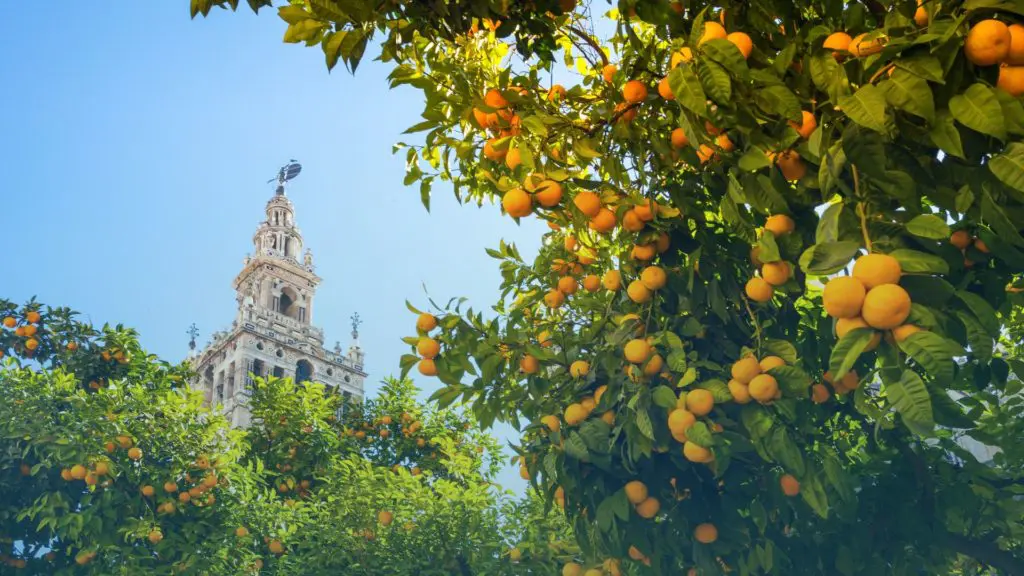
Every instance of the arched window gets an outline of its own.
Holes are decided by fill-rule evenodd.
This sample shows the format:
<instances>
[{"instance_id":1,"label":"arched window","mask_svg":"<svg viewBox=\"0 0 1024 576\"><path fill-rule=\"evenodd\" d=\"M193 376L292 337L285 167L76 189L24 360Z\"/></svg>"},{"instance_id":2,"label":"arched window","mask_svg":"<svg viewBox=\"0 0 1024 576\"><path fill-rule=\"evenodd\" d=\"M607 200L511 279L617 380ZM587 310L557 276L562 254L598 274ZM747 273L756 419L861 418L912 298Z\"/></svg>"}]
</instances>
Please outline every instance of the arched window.
<instances>
[{"instance_id":1,"label":"arched window","mask_svg":"<svg viewBox=\"0 0 1024 576\"><path fill-rule=\"evenodd\" d=\"M303 359L297 362L295 372L295 379L296 383L311 381L313 377L313 365L308 361Z\"/></svg>"},{"instance_id":2,"label":"arched window","mask_svg":"<svg viewBox=\"0 0 1024 576\"><path fill-rule=\"evenodd\" d=\"M278 311L287 316L297 319L299 306L295 305L299 295L290 287L285 287L282 291L279 302Z\"/></svg>"}]
</instances>

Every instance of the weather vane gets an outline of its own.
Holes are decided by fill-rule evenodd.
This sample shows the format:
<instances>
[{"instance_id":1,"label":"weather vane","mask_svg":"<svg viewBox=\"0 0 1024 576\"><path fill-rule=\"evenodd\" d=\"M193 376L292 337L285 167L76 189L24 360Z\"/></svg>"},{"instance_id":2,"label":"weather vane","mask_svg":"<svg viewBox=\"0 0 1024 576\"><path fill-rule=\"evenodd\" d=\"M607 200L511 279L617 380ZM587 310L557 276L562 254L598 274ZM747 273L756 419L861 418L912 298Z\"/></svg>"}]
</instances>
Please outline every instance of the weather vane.
<instances>
[{"instance_id":1,"label":"weather vane","mask_svg":"<svg viewBox=\"0 0 1024 576\"><path fill-rule=\"evenodd\" d=\"M196 337L200 334L195 323L192 323L187 333L190 337L189 348L194 351L196 347Z\"/></svg>"},{"instance_id":2,"label":"weather vane","mask_svg":"<svg viewBox=\"0 0 1024 576\"><path fill-rule=\"evenodd\" d=\"M352 336L354 340L358 338L358 328L362 321L359 316L358 311L351 316L352 326Z\"/></svg>"},{"instance_id":3,"label":"weather vane","mask_svg":"<svg viewBox=\"0 0 1024 576\"><path fill-rule=\"evenodd\" d=\"M292 180L300 174L302 168L296 159L290 159L289 162L280 169L276 177L268 180L268 183L277 182L277 194L282 195L284 194L284 188L286 183Z\"/></svg>"}]
</instances>

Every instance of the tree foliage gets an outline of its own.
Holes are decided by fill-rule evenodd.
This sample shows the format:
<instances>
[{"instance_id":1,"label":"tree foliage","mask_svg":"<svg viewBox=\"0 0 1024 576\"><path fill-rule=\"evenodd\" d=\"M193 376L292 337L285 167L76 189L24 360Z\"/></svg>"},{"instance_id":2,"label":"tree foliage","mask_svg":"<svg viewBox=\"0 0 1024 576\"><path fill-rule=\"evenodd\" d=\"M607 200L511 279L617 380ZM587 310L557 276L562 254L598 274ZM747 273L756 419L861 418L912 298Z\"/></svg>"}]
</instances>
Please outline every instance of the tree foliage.
<instances>
[{"instance_id":1,"label":"tree foliage","mask_svg":"<svg viewBox=\"0 0 1024 576\"><path fill-rule=\"evenodd\" d=\"M0 573L55 574L349 574L369 576L403 574L547 574L578 550L568 542L568 525L535 498L519 501L495 484L497 443L452 410L435 410L420 405L410 381L387 380L378 398L363 405L343 406L341 397L318 384L298 385L283 379L257 380L248 400L254 419L247 430L232 429L220 414L202 406L202 395L185 385L190 377L187 365L171 365L145 353L132 331L119 326L98 330L77 321L69 309L46 309L34 301L21 308L0 299L0 390Z\"/></svg>"},{"instance_id":2,"label":"tree foliage","mask_svg":"<svg viewBox=\"0 0 1024 576\"><path fill-rule=\"evenodd\" d=\"M435 183L450 182L459 201L497 201L511 218L540 217L552 226L537 257L530 262L508 244L491 250L504 275L495 318L455 304L435 310L420 328L401 366L440 378L439 405L465 402L485 427L496 419L524 425L521 446L523 472L547 499L561 495L581 549L581 567L621 558L652 573L859 574L1022 572L1020 434L1021 403L1020 312L1024 265L1024 82L1024 8L1001 0L833 0L563 2L296 0L278 9L287 26L284 40L322 47L329 69L341 58L354 71L371 38L380 38L380 60L392 66L390 82L423 91L422 143L407 146L406 184L418 183L426 207ZM982 462L964 446L974 440L996 449L992 460ZM194 0L193 16L219 6L237 7L237 2Z\"/></svg>"}]
</instances>

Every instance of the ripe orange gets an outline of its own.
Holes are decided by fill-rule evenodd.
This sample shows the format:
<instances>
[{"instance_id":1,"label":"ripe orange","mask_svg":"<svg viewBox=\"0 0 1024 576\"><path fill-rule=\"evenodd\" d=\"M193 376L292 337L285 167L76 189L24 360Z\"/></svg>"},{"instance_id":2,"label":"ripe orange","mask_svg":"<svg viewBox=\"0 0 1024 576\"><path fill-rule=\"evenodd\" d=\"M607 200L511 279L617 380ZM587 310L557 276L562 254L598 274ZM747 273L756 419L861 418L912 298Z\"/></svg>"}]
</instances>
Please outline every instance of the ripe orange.
<instances>
[{"instance_id":1,"label":"ripe orange","mask_svg":"<svg viewBox=\"0 0 1024 576\"><path fill-rule=\"evenodd\" d=\"M804 110L802 113L802 119L800 125L793 121L789 121L789 125L804 139L808 139L817 127L817 121L815 117L811 112Z\"/></svg>"},{"instance_id":2,"label":"ripe orange","mask_svg":"<svg viewBox=\"0 0 1024 576\"><path fill-rule=\"evenodd\" d=\"M498 139L493 138L486 141L483 149L483 153L486 158L495 161L502 161L507 153L507 148L499 150L495 147Z\"/></svg>"},{"instance_id":3,"label":"ripe orange","mask_svg":"<svg viewBox=\"0 0 1024 576\"><path fill-rule=\"evenodd\" d=\"M869 325L880 330L894 329L904 323L910 312L911 302L909 295L903 288L895 284L883 284L872 289L868 292L863 302L862 316Z\"/></svg>"},{"instance_id":4,"label":"ripe orange","mask_svg":"<svg viewBox=\"0 0 1024 576\"><path fill-rule=\"evenodd\" d=\"M596 274L592 274L585 276L582 283L585 290L589 292L596 292L601 286L601 280Z\"/></svg>"},{"instance_id":5,"label":"ripe orange","mask_svg":"<svg viewBox=\"0 0 1024 576\"><path fill-rule=\"evenodd\" d=\"M596 216L593 217L590 222L589 227L599 233L607 233L612 231L617 223L615 213L607 208L601 208Z\"/></svg>"},{"instance_id":6,"label":"ripe orange","mask_svg":"<svg viewBox=\"0 0 1024 576\"><path fill-rule=\"evenodd\" d=\"M571 276L562 276L557 283L557 289L564 294L569 295L574 294L578 287L576 279Z\"/></svg>"},{"instance_id":7,"label":"ripe orange","mask_svg":"<svg viewBox=\"0 0 1024 576\"><path fill-rule=\"evenodd\" d=\"M654 518L660 510L660 503L655 497L649 497L636 506L636 511L639 516L646 519Z\"/></svg>"},{"instance_id":8,"label":"ripe orange","mask_svg":"<svg viewBox=\"0 0 1024 576\"><path fill-rule=\"evenodd\" d=\"M163 538L162 533L158 530L153 530L149 532L147 537L149 542L154 545L158 544Z\"/></svg>"},{"instance_id":9,"label":"ripe orange","mask_svg":"<svg viewBox=\"0 0 1024 576\"><path fill-rule=\"evenodd\" d=\"M761 371L766 372L775 368L785 366L786 362L779 356L766 356L760 360L759 365Z\"/></svg>"},{"instance_id":10,"label":"ripe orange","mask_svg":"<svg viewBox=\"0 0 1024 576\"><path fill-rule=\"evenodd\" d=\"M155 491L154 487L150 485L146 485L141 487L140 491L143 496L147 497L151 497L154 495Z\"/></svg>"},{"instance_id":11,"label":"ripe orange","mask_svg":"<svg viewBox=\"0 0 1024 576\"><path fill-rule=\"evenodd\" d=\"M725 152L729 152L735 150L735 146L729 138L726 133L722 133L716 137L715 142L716 146Z\"/></svg>"},{"instance_id":12,"label":"ripe orange","mask_svg":"<svg viewBox=\"0 0 1024 576\"><path fill-rule=\"evenodd\" d=\"M589 413L580 403L571 403L565 410L564 417L567 424L571 426L577 425L585 420Z\"/></svg>"},{"instance_id":13,"label":"ripe orange","mask_svg":"<svg viewBox=\"0 0 1024 576\"><path fill-rule=\"evenodd\" d=\"M929 17L927 10L924 6L922 6L920 0L914 14L914 18L915 24L919 27L924 27L928 25Z\"/></svg>"},{"instance_id":14,"label":"ripe orange","mask_svg":"<svg viewBox=\"0 0 1024 576\"><path fill-rule=\"evenodd\" d=\"M664 365L664 359L658 354L653 354L644 366L643 373L647 376L654 376L660 373Z\"/></svg>"},{"instance_id":15,"label":"ripe orange","mask_svg":"<svg viewBox=\"0 0 1024 576\"><path fill-rule=\"evenodd\" d=\"M15 327L18 321L13 317L8 316L3 319L3 326L9 329Z\"/></svg>"},{"instance_id":16,"label":"ripe orange","mask_svg":"<svg viewBox=\"0 0 1024 576\"><path fill-rule=\"evenodd\" d=\"M745 33L741 32L734 32L729 34L728 34L726 38L737 47L745 59L749 58L753 48L751 37Z\"/></svg>"},{"instance_id":17,"label":"ripe orange","mask_svg":"<svg viewBox=\"0 0 1024 576\"><path fill-rule=\"evenodd\" d=\"M41 319L41 316L38 311L32 311L26 312L25 318L27 322L34 324L39 323Z\"/></svg>"},{"instance_id":18,"label":"ripe orange","mask_svg":"<svg viewBox=\"0 0 1024 576\"><path fill-rule=\"evenodd\" d=\"M520 188L516 188L506 192L502 199L502 205L506 213L515 218L521 218L529 215L532 211L532 203L529 194Z\"/></svg>"},{"instance_id":19,"label":"ripe orange","mask_svg":"<svg viewBox=\"0 0 1024 576\"><path fill-rule=\"evenodd\" d=\"M507 107L509 103L499 90L495 89L490 89L485 95L484 102L489 108L499 109Z\"/></svg>"},{"instance_id":20,"label":"ripe orange","mask_svg":"<svg viewBox=\"0 0 1024 576\"><path fill-rule=\"evenodd\" d=\"M169 481L165 483L163 487L165 491L169 493L173 493L177 491L178 489L176 483Z\"/></svg>"},{"instance_id":21,"label":"ripe orange","mask_svg":"<svg viewBox=\"0 0 1024 576\"><path fill-rule=\"evenodd\" d=\"M689 62L693 60L692 50L687 47L683 47L678 51L673 53L670 58L670 68L674 68L680 64Z\"/></svg>"},{"instance_id":22,"label":"ripe orange","mask_svg":"<svg viewBox=\"0 0 1024 576\"><path fill-rule=\"evenodd\" d=\"M634 364L642 364L647 360L651 353L651 346L643 339L631 339L624 347L624 355L626 360Z\"/></svg>"},{"instance_id":23,"label":"ripe orange","mask_svg":"<svg viewBox=\"0 0 1024 576\"><path fill-rule=\"evenodd\" d=\"M988 254L990 251L985 242L982 239L978 238L974 240L974 247L979 251L983 253Z\"/></svg>"},{"instance_id":24,"label":"ripe orange","mask_svg":"<svg viewBox=\"0 0 1024 576\"><path fill-rule=\"evenodd\" d=\"M777 392L779 392L778 384L775 378L768 374L759 374L752 379L748 387L749 392L752 398L762 403L769 402L775 398Z\"/></svg>"},{"instance_id":25,"label":"ripe orange","mask_svg":"<svg viewBox=\"0 0 1024 576\"><path fill-rule=\"evenodd\" d=\"M839 318L836 322L836 336L841 339L848 333L853 330L863 328L870 328L867 322L861 317L854 317L852 318ZM878 347L881 340L881 333L875 333L869 343L865 348L865 351L871 351Z\"/></svg>"},{"instance_id":26,"label":"ripe orange","mask_svg":"<svg viewBox=\"0 0 1024 576\"><path fill-rule=\"evenodd\" d=\"M420 360L418 364L418 370L421 375L428 376L436 376L438 372L436 364L434 360L425 358Z\"/></svg>"},{"instance_id":27,"label":"ripe orange","mask_svg":"<svg viewBox=\"0 0 1024 576\"><path fill-rule=\"evenodd\" d=\"M788 215L782 214L776 214L768 217L764 226L764 230L771 232L775 237L792 233L795 229L795 222Z\"/></svg>"},{"instance_id":28,"label":"ripe orange","mask_svg":"<svg viewBox=\"0 0 1024 576\"><path fill-rule=\"evenodd\" d=\"M640 304L650 301L653 293L639 280L635 280L631 282L627 288L627 294L633 302Z\"/></svg>"},{"instance_id":29,"label":"ripe orange","mask_svg":"<svg viewBox=\"0 0 1024 576\"><path fill-rule=\"evenodd\" d=\"M647 222L653 221L658 208L657 202L653 200L645 200L641 203L636 205L633 209L637 215L642 221Z\"/></svg>"},{"instance_id":30,"label":"ripe orange","mask_svg":"<svg viewBox=\"0 0 1024 576\"><path fill-rule=\"evenodd\" d=\"M780 479L780 486L783 492L786 496L793 497L799 494L800 488L800 483L795 477L789 474L784 474Z\"/></svg>"},{"instance_id":31,"label":"ripe orange","mask_svg":"<svg viewBox=\"0 0 1024 576\"><path fill-rule=\"evenodd\" d=\"M381 525L386 526L390 525L393 520L393 514L388 511L380 511L378 514L378 521Z\"/></svg>"},{"instance_id":32,"label":"ripe orange","mask_svg":"<svg viewBox=\"0 0 1024 576\"><path fill-rule=\"evenodd\" d=\"M749 384L754 377L761 373L762 369L755 357L751 355L743 358L734 362L731 368L731 378L744 385Z\"/></svg>"},{"instance_id":33,"label":"ripe orange","mask_svg":"<svg viewBox=\"0 0 1024 576\"><path fill-rule=\"evenodd\" d=\"M606 83L613 83L613 78L617 71L617 67L613 64L606 64L602 69L601 73L603 78Z\"/></svg>"},{"instance_id":34,"label":"ripe orange","mask_svg":"<svg viewBox=\"0 0 1024 576\"><path fill-rule=\"evenodd\" d=\"M645 84L638 80L631 80L626 82L622 89L623 98L627 104L634 104L642 102L647 99L648 90Z\"/></svg>"},{"instance_id":35,"label":"ripe orange","mask_svg":"<svg viewBox=\"0 0 1024 576\"><path fill-rule=\"evenodd\" d=\"M635 209L630 209L624 213L622 223L623 230L624 229L631 232L638 232L644 228L645 224L644 222L637 213Z\"/></svg>"},{"instance_id":36,"label":"ripe orange","mask_svg":"<svg viewBox=\"0 0 1024 576\"><path fill-rule=\"evenodd\" d=\"M965 230L961 229L954 231L951 235L949 242L962 251L972 244L972 236Z\"/></svg>"},{"instance_id":37,"label":"ripe orange","mask_svg":"<svg viewBox=\"0 0 1024 576\"><path fill-rule=\"evenodd\" d=\"M823 296L823 305L827 314L835 318L852 318L860 315L862 307L865 301L867 291L860 280L851 276L843 276L831 279L824 287Z\"/></svg>"},{"instance_id":38,"label":"ripe orange","mask_svg":"<svg viewBox=\"0 0 1024 576\"><path fill-rule=\"evenodd\" d=\"M1015 97L1024 94L1024 66L1010 66L1005 64L1000 67L996 87ZM1023 38L1020 42L1024 42Z\"/></svg>"},{"instance_id":39,"label":"ripe orange","mask_svg":"<svg viewBox=\"0 0 1024 576\"><path fill-rule=\"evenodd\" d=\"M842 32L834 32L827 37L823 44L823 48L833 51L834 56L839 56L838 52L845 52L849 51L850 46L852 39L849 34Z\"/></svg>"},{"instance_id":40,"label":"ripe orange","mask_svg":"<svg viewBox=\"0 0 1024 576\"><path fill-rule=\"evenodd\" d=\"M709 146L705 144L701 144L697 151L698 159L702 165L715 157L715 151Z\"/></svg>"},{"instance_id":41,"label":"ripe orange","mask_svg":"<svg viewBox=\"0 0 1024 576\"><path fill-rule=\"evenodd\" d=\"M862 256L855 261L852 273L853 277L861 281L864 286L868 290L883 284L894 284L898 283L902 273L900 263L890 255L874 253Z\"/></svg>"},{"instance_id":42,"label":"ripe orange","mask_svg":"<svg viewBox=\"0 0 1024 576\"><path fill-rule=\"evenodd\" d=\"M549 89L547 97L548 101L557 101L565 98L567 94L567 90L562 86L558 84L555 84Z\"/></svg>"},{"instance_id":43,"label":"ripe orange","mask_svg":"<svg viewBox=\"0 0 1024 576\"><path fill-rule=\"evenodd\" d=\"M560 307L565 301L565 295L561 292L557 290L550 290L543 298L545 303L549 308L554 309Z\"/></svg>"},{"instance_id":44,"label":"ripe orange","mask_svg":"<svg viewBox=\"0 0 1024 576\"><path fill-rule=\"evenodd\" d=\"M786 180L793 181L803 178L807 172L807 166L797 152L793 150L787 150L778 154L774 160Z\"/></svg>"},{"instance_id":45,"label":"ripe orange","mask_svg":"<svg viewBox=\"0 0 1024 576\"><path fill-rule=\"evenodd\" d=\"M670 86L668 76L660 80L657 86L657 90L659 95L664 99L670 101L674 100L675 96Z\"/></svg>"},{"instance_id":46,"label":"ripe orange","mask_svg":"<svg viewBox=\"0 0 1024 576\"><path fill-rule=\"evenodd\" d=\"M905 324L892 329L892 334L897 343L901 343L915 333L920 332L921 328L912 324Z\"/></svg>"},{"instance_id":47,"label":"ripe orange","mask_svg":"<svg viewBox=\"0 0 1024 576\"><path fill-rule=\"evenodd\" d=\"M828 401L830 393L827 387L820 383L812 385L812 401L817 404L821 404Z\"/></svg>"},{"instance_id":48,"label":"ripe orange","mask_svg":"<svg viewBox=\"0 0 1024 576\"><path fill-rule=\"evenodd\" d=\"M745 292L748 297L755 302L764 303L770 301L772 298L774 290L771 284L759 277L753 277L745 284Z\"/></svg>"},{"instance_id":49,"label":"ripe orange","mask_svg":"<svg viewBox=\"0 0 1024 576\"><path fill-rule=\"evenodd\" d=\"M283 544L277 539L269 541L268 548L271 553L278 555L283 554L284 550Z\"/></svg>"},{"instance_id":50,"label":"ripe orange","mask_svg":"<svg viewBox=\"0 0 1024 576\"><path fill-rule=\"evenodd\" d=\"M657 266L649 266L642 271L640 278L640 280L645 287L651 291L655 291L665 286L667 280L667 276L664 270Z\"/></svg>"},{"instance_id":51,"label":"ripe orange","mask_svg":"<svg viewBox=\"0 0 1024 576\"><path fill-rule=\"evenodd\" d=\"M585 376L589 373L589 362L582 360L575 360L570 366L569 371L572 377L577 378Z\"/></svg>"},{"instance_id":52,"label":"ripe orange","mask_svg":"<svg viewBox=\"0 0 1024 576\"><path fill-rule=\"evenodd\" d=\"M675 128L671 134L671 146L675 149L681 149L685 147L689 144L689 140L682 128Z\"/></svg>"},{"instance_id":53,"label":"ripe orange","mask_svg":"<svg viewBox=\"0 0 1024 576\"><path fill-rule=\"evenodd\" d=\"M714 461L714 456L711 450L687 440L683 446L683 453L685 458L690 461L696 463L708 463Z\"/></svg>"},{"instance_id":54,"label":"ripe orange","mask_svg":"<svg viewBox=\"0 0 1024 576\"><path fill-rule=\"evenodd\" d=\"M133 444L133 441L131 437L124 435L118 435L116 439L120 447L124 449L130 448Z\"/></svg>"},{"instance_id":55,"label":"ripe orange","mask_svg":"<svg viewBox=\"0 0 1024 576\"><path fill-rule=\"evenodd\" d=\"M635 259L643 261L651 261L657 253L657 244L645 244L643 245L635 245L631 252L631 256Z\"/></svg>"},{"instance_id":56,"label":"ripe orange","mask_svg":"<svg viewBox=\"0 0 1024 576\"><path fill-rule=\"evenodd\" d=\"M573 200L574 205L586 216L590 218L596 217L602 208L600 198L597 194L589 191L585 191L577 193Z\"/></svg>"},{"instance_id":57,"label":"ripe orange","mask_svg":"<svg viewBox=\"0 0 1024 576\"><path fill-rule=\"evenodd\" d=\"M248 529L244 526L239 526L241 527L236 528L235 533L236 537L242 538L247 536L250 534L249 533Z\"/></svg>"},{"instance_id":58,"label":"ripe orange","mask_svg":"<svg viewBox=\"0 0 1024 576\"><path fill-rule=\"evenodd\" d=\"M987 19L974 24L969 31L964 46L964 51L968 60L977 66L991 66L1004 61L1009 56L1012 38L1011 32L1006 24L1000 21L992 19Z\"/></svg>"},{"instance_id":59,"label":"ripe orange","mask_svg":"<svg viewBox=\"0 0 1024 576\"><path fill-rule=\"evenodd\" d=\"M1003 63L1010 66L1020 66L1024 65L1024 25L1020 24L1012 24L1007 27L1011 36L1010 47L1008 53Z\"/></svg>"},{"instance_id":60,"label":"ripe orange","mask_svg":"<svg viewBox=\"0 0 1024 576\"><path fill-rule=\"evenodd\" d=\"M714 406L714 397L710 391L703 389L695 389L687 393L685 401L687 409L696 416L704 416L711 412Z\"/></svg>"},{"instance_id":61,"label":"ripe orange","mask_svg":"<svg viewBox=\"0 0 1024 576\"><path fill-rule=\"evenodd\" d=\"M684 435L687 430L696 422L696 418L692 412L682 408L676 408L671 411L668 418L668 426L673 435Z\"/></svg>"},{"instance_id":62,"label":"ripe orange","mask_svg":"<svg viewBox=\"0 0 1024 576\"><path fill-rule=\"evenodd\" d=\"M507 167L511 170L513 170L519 166L522 162L521 157L521 153L519 148L509 148L505 157L505 163Z\"/></svg>"},{"instance_id":63,"label":"ripe orange","mask_svg":"<svg viewBox=\"0 0 1024 576\"><path fill-rule=\"evenodd\" d=\"M723 39L728 37L725 28L717 22L709 21L705 21L704 24L703 34L698 42L698 46L713 39Z\"/></svg>"},{"instance_id":64,"label":"ripe orange","mask_svg":"<svg viewBox=\"0 0 1024 576\"><path fill-rule=\"evenodd\" d=\"M852 38L848 49L851 55L855 57L866 57L877 53L881 51L883 47L883 38L879 37L869 40L867 40L868 33L864 33Z\"/></svg>"},{"instance_id":65,"label":"ripe orange","mask_svg":"<svg viewBox=\"0 0 1024 576\"><path fill-rule=\"evenodd\" d=\"M554 432L558 432L560 429L560 422L557 416L552 415L548 415L541 418L541 422L549 431Z\"/></svg>"},{"instance_id":66,"label":"ripe orange","mask_svg":"<svg viewBox=\"0 0 1024 576\"><path fill-rule=\"evenodd\" d=\"M616 105L614 109L614 114L618 115L618 119L617 122L628 123L632 122L637 117L637 108L624 102Z\"/></svg>"},{"instance_id":67,"label":"ripe orange","mask_svg":"<svg viewBox=\"0 0 1024 576\"><path fill-rule=\"evenodd\" d=\"M631 559L635 561L642 561L647 558L641 551L634 546L630 546L628 550L628 554Z\"/></svg>"},{"instance_id":68,"label":"ripe orange","mask_svg":"<svg viewBox=\"0 0 1024 576\"><path fill-rule=\"evenodd\" d=\"M182 492L178 494L178 500L182 503L187 503L191 500L192 496L191 497L191 492Z\"/></svg>"},{"instance_id":69,"label":"ripe orange","mask_svg":"<svg viewBox=\"0 0 1024 576\"><path fill-rule=\"evenodd\" d=\"M761 273L764 280L773 286L781 286L787 282L791 273L791 267L786 261L778 261L776 262L766 263L762 268Z\"/></svg>"},{"instance_id":70,"label":"ripe orange","mask_svg":"<svg viewBox=\"0 0 1024 576\"><path fill-rule=\"evenodd\" d=\"M702 523L695 528L694 535L695 540L703 544L710 544L715 542L718 538L718 531L714 524L710 523Z\"/></svg>"},{"instance_id":71,"label":"ripe orange","mask_svg":"<svg viewBox=\"0 0 1024 576\"><path fill-rule=\"evenodd\" d=\"M533 374L537 372L539 368L539 362L536 357L529 354L524 354L520 360L520 370L524 373L529 374Z\"/></svg>"},{"instance_id":72,"label":"ripe orange","mask_svg":"<svg viewBox=\"0 0 1024 576\"><path fill-rule=\"evenodd\" d=\"M550 208L558 205L561 200L563 194L563 190L561 184L551 179L545 179L536 186L535 196L539 204L544 207Z\"/></svg>"},{"instance_id":73,"label":"ripe orange","mask_svg":"<svg viewBox=\"0 0 1024 576\"><path fill-rule=\"evenodd\" d=\"M733 379L728 382L728 388L735 402L739 404L746 404L750 402L751 398L748 386L734 379Z\"/></svg>"},{"instance_id":74,"label":"ripe orange","mask_svg":"<svg viewBox=\"0 0 1024 576\"><path fill-rule=\"evenodd\" d=\"M29 338L24 345L27 350L32 351L36 350L39 345L39 341L33 338Z\"/></svg>"},{"instance_id":75,"label":"ripe orange","mask_svg":"<svg viewBox=\"0 0 1024 576\"><path fill-rule=\"evenodd\" d=\"M417 352L422 358L429 359L433 359L440 353L440 344L435 340L429 337L421 337L417 345Z\"/></svg>"},{"instance_id":76,"label":"ripe orange","mask_svg":"<svg viewBox=\"0 0 1024 576\"><path fill-rule=\"evenodd\" d=\"M76 464L70 470L70 474L71 478L77 480L83 480L88 472L84 465Z\"/></svg>"},{"instance_id":77,"label":"ripe orange","mask_svg":"<svg viewBox=\"0 0 1024 576\"><path fill-rule=\"evenodd\" d=\"M627 500L633 505L637 505L648 499L648 488L643 482L635 480L627 483L624 488Z\"/></svg>"},{"instance_id":78,"label":"ripe orange","mask_svg":"<svg viewBox=\"0 0 1024 576\"><path fill-rule=\"evenodd\" d=\"M617 291L621 288L622 284L621 273L617 270L613 269L605 272L602 278L602 284L606 290Z\"/></svg>"}]
</instances>

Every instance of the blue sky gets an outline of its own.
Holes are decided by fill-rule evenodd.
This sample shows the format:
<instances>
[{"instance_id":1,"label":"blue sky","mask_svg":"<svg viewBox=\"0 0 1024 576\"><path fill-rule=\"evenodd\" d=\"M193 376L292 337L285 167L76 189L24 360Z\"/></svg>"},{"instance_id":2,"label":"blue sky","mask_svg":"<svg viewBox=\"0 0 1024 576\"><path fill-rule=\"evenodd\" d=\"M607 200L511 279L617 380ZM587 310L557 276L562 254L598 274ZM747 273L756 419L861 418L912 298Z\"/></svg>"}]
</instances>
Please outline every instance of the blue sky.
<instances>
[{"instance_id":1,"label":"blue sky","mask_svg":"<svg viewBox=\"0 0 1024 576\"><path fill-rule=\"evenodd\" d=\"M483 252L502 238L516 243L526 255L535 252L546 226L531 218L520 227L494 207L459 206L445 185L435 192L430 215L419 204L418 189L403 187L404 156L390 153L404 129L418 122L422 105L417 91L387 88L387 67L366 59L354 78L340 66L328 75L319 49L282 44L283 25L270 10L257 18L247 10L190 21L185 0L126 4L102 9L84 2L61 6L61 26L33 26L13 17L0 20L0 74L5 87L0 115L0 205L7 238L0 295L21 302L36 294L46 304L71 306L96 323L121 323L138 328L147 349L174 361L187 353L186 328L194 321L202 332L201 345L211 332L229 327L235 304L231 283L251 245L251 237L274 190L266 183L289 158L297 158L305 168L290 190L306 245L314 251L318 273L324 280L317 295L314 322L325 329L328 345L349 343L349 316L357 310L364 320L360 340L367 354L368 394L376 393L378 379L398 372L398 357L409 349L399 338L414 333L414 316L405 309L404 299L425 306L424 283L435 300L465 295L477 309L485 309L497 299L500 279L496 262ZM501 479L507 487L524 486L511 467ZM436 388L434 379L417 378L417 384L429 392Z\"/></svg>"}]
</instances>

